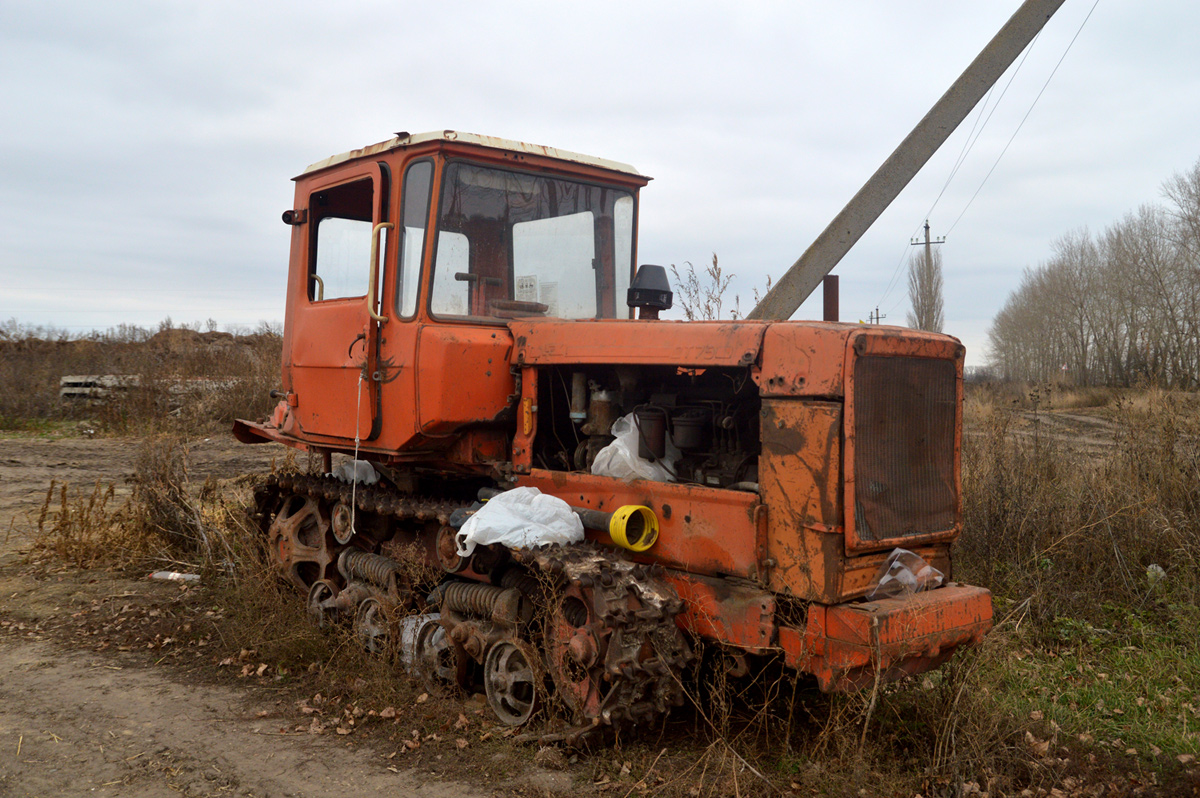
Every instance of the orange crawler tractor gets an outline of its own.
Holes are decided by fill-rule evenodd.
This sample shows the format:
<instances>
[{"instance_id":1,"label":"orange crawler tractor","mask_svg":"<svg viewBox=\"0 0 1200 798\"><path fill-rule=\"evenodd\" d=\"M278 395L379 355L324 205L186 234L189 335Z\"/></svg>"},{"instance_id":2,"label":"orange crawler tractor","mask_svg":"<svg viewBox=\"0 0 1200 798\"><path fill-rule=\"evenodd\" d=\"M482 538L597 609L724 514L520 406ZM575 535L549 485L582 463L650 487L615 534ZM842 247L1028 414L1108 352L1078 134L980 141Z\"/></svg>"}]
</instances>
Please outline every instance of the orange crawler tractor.
<instances>
[{"instance_id":1,"label":"orange crawler tractor","mask_svg":"<svg viewBox=\"0 0 1200 798\"><path fill-rule=\"evenodd\" d=\"M961 532L960 460L963 348L954 338L892 327L783 321L775 290L748 320L689 323L657 319L672 299L661 267L635 269L638 192L649 181L630 166L538 146L448 131L396 138L319 162L297 177L295 206L283 216L292 229L280 401L269 419L236 422L235 435L246 443L276 442L323 456L326 475L273 475L259 492L259 512L280 572L306 592L313 617L350 616L368 648L396 647L425 676L482 688L503 722L523 725L550 690L574 713L578 730L658 717L683 701L683 678L701 641L733 675L745 675L764 657L813 676L824 690L844 690L933 668L989 630L992 613L988 590L954 583L898 597L866 600L873 579L894 549L906 548L949 577L952 543ZM550 547L483 545L464 555L456 536L483 499L530 486L565 501L586 528L586 541ZM859 196L900 191L887 163ZM611 470L615 427L635 433L620 452L627 471ZM847 249L865 227L854 232L837 219L830 229ZM827 272L837 258L819 238L813 248ZM996 39L1020 53L1007 26ZM944 117L929 123L948 135Z\"/></svg>"}]
</instances>

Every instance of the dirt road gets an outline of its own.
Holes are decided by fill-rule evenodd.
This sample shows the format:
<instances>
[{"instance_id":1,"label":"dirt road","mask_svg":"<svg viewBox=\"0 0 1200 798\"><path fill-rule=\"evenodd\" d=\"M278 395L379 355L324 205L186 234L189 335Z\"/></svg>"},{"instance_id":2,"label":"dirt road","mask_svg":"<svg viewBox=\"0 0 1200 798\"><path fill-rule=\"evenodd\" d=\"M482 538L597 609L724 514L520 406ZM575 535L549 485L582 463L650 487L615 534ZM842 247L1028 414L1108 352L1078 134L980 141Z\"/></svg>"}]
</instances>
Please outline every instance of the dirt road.
<instances>
[{"instance_id":1,"label":"dirt road","mask_svg":"<svg viewBox=\"0 0 1200 798\"><path fill-rule=\"evenodd\" d=\"M51 479L88 488L98 479L122 486L134 467L138 444L127 440L70 438L60 440L0 439L0 635L0 796L118 795L123 796L338 796L369 794L463 798L497 793L440 778L399 765L384 753L339 737L296 733L291 706L278 706L256 693L205 683L180 669L154 668L133 654L116 651L95 652L96 638L71 640L55 623L102 599L176 588L169 585L127 582L102 574L40 579L21 567L21 551L29 547L38 512ZM221 479L267 469L275 447L245 447L219 436L190 442L191 480L201 482L210 474ZM566 775L542 773L544 788L568 787L543 778ZM497 789L503 794L520 787L510 781Z\"/></svg>"},{"instance_id":2,"label":"dirt road","mask_svg":"<svg viewBox=\"0 0 1200 798\"><path fill-rule=\"evenodd\" d=\"M0 752L0 795L25 796L109 795L126 797L247 795L260 796L332 796L394 794L432 798L463 798L487 794L452 782L422 782L426 777L391 766L387 759L368 748L350 749L327 738L299 733L281 733L278 712L251 708L244 693L219 687L191 685L110 657L98 658L34 640L6 638L0 650Z\"/></svg>"}]
</instances>

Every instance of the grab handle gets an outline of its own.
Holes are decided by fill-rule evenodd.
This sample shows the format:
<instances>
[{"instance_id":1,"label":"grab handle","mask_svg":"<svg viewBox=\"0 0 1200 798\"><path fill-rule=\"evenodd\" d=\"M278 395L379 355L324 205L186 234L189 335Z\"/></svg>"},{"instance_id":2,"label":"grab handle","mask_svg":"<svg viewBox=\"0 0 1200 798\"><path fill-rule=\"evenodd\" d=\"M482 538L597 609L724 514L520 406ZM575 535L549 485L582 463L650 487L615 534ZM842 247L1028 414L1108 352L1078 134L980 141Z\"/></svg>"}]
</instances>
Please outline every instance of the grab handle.
<instances>
[{"instance_id":1,"label":"grab handle","mask_svg":"<svg viewBox=\"0 0 1200 798\"><path fill-rule=\"evenodd\" d=\"M387 322L389 317L378 314L375 309L378 277L379 244L381 231L385 229L393 229L395 224L388 222L380 222L375 225L372 232L372 239L370 256L369 281L367 300L368 313L372 319L381 322Z\"/></svg>"}]
</instances>

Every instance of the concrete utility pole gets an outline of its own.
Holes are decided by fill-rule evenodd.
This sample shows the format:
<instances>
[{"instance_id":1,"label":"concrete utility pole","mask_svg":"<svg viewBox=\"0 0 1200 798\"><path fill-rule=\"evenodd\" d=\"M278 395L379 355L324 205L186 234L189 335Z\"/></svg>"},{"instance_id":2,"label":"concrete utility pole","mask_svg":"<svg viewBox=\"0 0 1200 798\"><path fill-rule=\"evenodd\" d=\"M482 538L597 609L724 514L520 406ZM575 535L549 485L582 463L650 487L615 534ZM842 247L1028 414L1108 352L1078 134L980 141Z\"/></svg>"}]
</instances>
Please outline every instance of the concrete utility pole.
<instances>
[{"instance_id":1,"label":"concrete utility pole","mask_svg":"<svg viewBox=\"0 0 1200 798\"><path fill-rule=\"evenodd\" d=\"M1065 0L1026 0L955 82L883 164L748 315L746 319L787 320L924 165L1036 35Z\"/></svg>"},{"instance_id":2,"label":"concrete utility pole","mask_svg":"<svg viewBox=\"0 0 1200 798\"><path fill-rule=\"evenodd\" d=\"M931 240L929 223L926 219L924 226L925 237L923 242L917 239L910 239L911 246L924 245L924 258L911 258L908 270L908 296L911 308L907 321L910 327L933 332L942 332L944 319L942 292L942 278L940 262L933 258L932 245L944 243L944 236L936 240Z\"/></svg>"}]
</instances>

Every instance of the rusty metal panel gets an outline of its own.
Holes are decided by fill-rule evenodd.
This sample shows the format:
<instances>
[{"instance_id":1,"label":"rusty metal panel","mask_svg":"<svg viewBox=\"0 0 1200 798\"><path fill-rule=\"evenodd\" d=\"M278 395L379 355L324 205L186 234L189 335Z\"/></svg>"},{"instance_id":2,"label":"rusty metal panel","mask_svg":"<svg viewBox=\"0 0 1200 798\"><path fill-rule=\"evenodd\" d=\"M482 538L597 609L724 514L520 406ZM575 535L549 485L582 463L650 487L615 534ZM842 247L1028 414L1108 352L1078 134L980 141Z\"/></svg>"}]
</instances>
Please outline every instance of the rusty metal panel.
<instances>
[{"instance_id":1,"label":"rusty metal panel","mask_svg":"<svg viewBox=\"0 0 1200 798\"><path fill-rule=\"evenodd\" d=\"M806 628L803 635L793 628L780 628L778 637L788 665L815 674L823 691L843 691L866 687L878 680L885 682L932 669L948 659L959 646L978 643L992 625L991 593L984 588L953 584L938 589L903 597L833 606L814 605L809 608Z\"/></svg>"},{"instance_id":2,"label":"rusty metal panel","mask_svg":"<svg viewBox=\"0 0 1200 798\"><path fill-rule=\"evenodd\" d=\"M513 363L525 365L568 364L608 364L612 363L693 367L722 366L753 366L757 360L766 325L745 323L614 320L590 321L522 320L509 323L515 339Z\"/></svg>"},{"instance_id":3,"label":"rusty metal panel","mask_svg":"<svg viewBox=\"0 0 1200 798\"><path fill-rule=\"evenodd\" d=\"M374 390L368 382L360 383L358 370L354 368L331 367L315 368L293 368L291 391L296 395L298 402L293 412L300 429L309 434L336 437L353 441L355 437L366 438L371 430L375 419L374 404Z\"/></svg>"},{"instance_id":4,"label":"rusty metal panel","mask_svg":"<svg viewBox=\"0 0 1200 798\"><path fill-rule=\"evenodd\" d=\"M841 433L842 407L841 403L798 400L764 399L761 411L762 451L759 462L759 481L771 512L780 521L795 527L806 527L824 531L834 531L841 523Z\"/></svg>"},{"instance_id":5,"label":"rusty metal panel","mask_svg":"<svg viewBox=\"0 0 1200 798\"><path fill-rule=\"evenodd\" d=\"M660 530L657 542L645 555L633 555L635 559L652 562L698 574L755 577L758 571L755 516L760 497L753 493L643 480L626 481L576 472L561 472L533 468L530 473L517 479L518 486L531 486L563 499L573 506L609 512L629 504L649 507L659 518ZM588 538L606 544L613 544L607 532L587 530Z\"/></svg>"},{"instance_id":6,"label":"rusty metal panel","mask_svg":"<svg viewBox=\"0 0 1200 798\"><path fill-rule=\"evenodd\" d=\"M981 587L951 584L941 588L911 595L836 606L828 608L825 626L826 635L850 646L871 647L877 643L902 656L929 652L931 644L947 632L975 628L981 623L989 621L992 614L990 591Z\"/></svg>"},{"instance_id":7,"label":"rusty metal panel","mask_svg":"<svg viewBox=\"0 0 1200 798\"><path fill-rule=\"evenodd\" d=\"M512 341L506 329L428 324L421 326L417 360L417 377L420 429L423 434L434 435L448 434L465 425L492 422L514 402L515 381L509 369L509 352Z\"/></svg>"},{"instance_id":8,"label":"rusty metal panel","mask_svg":"<svg viewBox=\"0 0 1200 798\"><path fill-rule=\"evenodd\" d=\"M944 359L962 359L966 351L958 339L946 335L902 328L883 326L861 326L854 329L848 341L856 355L861 356L881 355L886 356L921 357Z\"/></svg>"},{"instance_id":9,"label":"rusty metal panel","mask_svg":"<svg viewBox=\"0 0 1200 798\"><path fill-rule=\"evenodd\" d=\"M992 616L991 593L984 588L961 585L950 585L939 589L909 596L827 608L824 626L826 639L825 668L829 674L824 689L856 689L872 682L876 668L881 670L886 680L935 667L943 661L960 645L978 643L991 626Z\"/></svg>"},{"instance_id":10,"label":"rusty metal panel","mask_svg":"<svg viewBox=\"0 0 1200 798\"><path fill-rule=\"evenodd\" d=\"M841 427L842 409L840 403L786 399L764 399L761 412L762 450L759 461L759 480L762 497L767 507L767 553L773 562L770 573L772 589L803 598L834 600L838 592L838 566L843 556L841 524Z\"/></svg>"},{"instance_id":11,"label":"rusty metal panel","mask_svg":"<svg viewBox=\"0 0 1200 798\"><path fill-rule=\"evenodd\" d=\"M814 322L770 324L764 336L761 370L754 375L763 396L795 397L800 396L825 397L838 397L842 395L844 382L843 373L847 339L857 328L853 326Z\"/></svg>"},{"instance_id":12,"label":"rusty metal panel","mask_svg":"<svg viewBox=\"0 0 1200 798\"><path fill-rule=\"evenodd\" d=\"M776 604L774 595L755 586L724 579L669 572L663 577L673 585L684 603L684 609L676 619L679 626L694 635L744 649L750 653L764 653L773 645L775 610Z\"/></svg>"}]
</instances>

